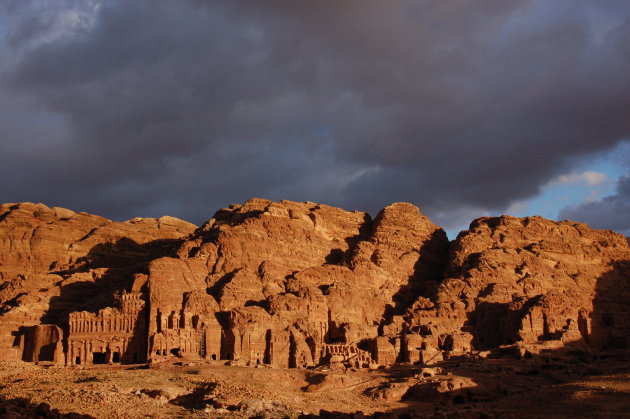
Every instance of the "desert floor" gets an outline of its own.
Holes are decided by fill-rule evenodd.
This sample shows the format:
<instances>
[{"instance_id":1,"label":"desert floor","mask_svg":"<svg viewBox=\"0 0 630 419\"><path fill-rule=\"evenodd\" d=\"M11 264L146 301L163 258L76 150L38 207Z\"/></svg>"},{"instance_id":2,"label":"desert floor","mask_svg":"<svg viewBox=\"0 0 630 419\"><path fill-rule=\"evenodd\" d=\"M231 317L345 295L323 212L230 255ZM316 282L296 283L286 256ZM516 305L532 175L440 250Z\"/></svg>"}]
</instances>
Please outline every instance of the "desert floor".
<instances>
[{"instance_id":1,"label":"desert floor","mask_svg":"<svg viewBox=\"0 0 630 419\"><path fill-rule=\"evenodd\" d=\"M499 359L493 360L450 362L428 369L410 365L378 370L327 369L309 370L242 367L203 363L164 364L157 368L142 366L100 366L67 368L16 362L0 362L0 418L85 416L98 418L235 417L297 417L307 415L325 415L329 412L352 413L355 418L363 415L418 417L630 417L630 364L624 356L584 361L560 359L523 361Z\"/></svg>"}]
</instances>

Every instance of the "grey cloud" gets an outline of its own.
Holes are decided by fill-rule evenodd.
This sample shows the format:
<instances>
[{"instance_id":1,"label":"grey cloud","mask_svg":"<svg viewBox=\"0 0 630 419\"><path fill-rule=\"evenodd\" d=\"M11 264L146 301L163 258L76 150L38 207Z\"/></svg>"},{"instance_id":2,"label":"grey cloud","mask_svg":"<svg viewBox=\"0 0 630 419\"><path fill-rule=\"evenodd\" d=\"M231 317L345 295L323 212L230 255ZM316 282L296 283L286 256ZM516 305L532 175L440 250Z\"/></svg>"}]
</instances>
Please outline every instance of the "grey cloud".
<instances>
[{"instance_id":1,"label":"grey cloud","mask_svg":"<svg viewBox=\"0 0 630 419\"><path fill-rule=\"evenodd\" d=\"M630 175L621 178L618 182L616 192L599 200L565 208L560 213L559 217L562 219L569 219L583 221L596 228L616 230L630 237Z\"/></svg>"},{"instance_id":2,"label":"grey cloud","mask_svg":"<svg viewBox=\"0 0 630 419\"><path fill-rule=\"evenodd\" d=\"M374 212L391 201L411 201L450 227L460 222L462 214L500 211L516 200L534 196L548 179L571 168L575 158L611 148L630 133L630 86L626 85L630 67L630 12L621 2L607 1L572 4L530 0L512 1L367 1L358 2L264 1L110 1L102 3L92 26L81 27L45 42L40 40L60 21L54 17L70 7L88 7L88 2L67 1L35 19L33 12L42 2L14 3L8 12L13 36L0 52L13 58L2 70L0 108L31 117L26 124L0 117L0 136L13 140L0 142L0 172L12 181L0 184L0 201L39 200L117 218L169 214L202 223L216 208L254 196L283 199L309 200Z\"/></svg>"}]
</instances>

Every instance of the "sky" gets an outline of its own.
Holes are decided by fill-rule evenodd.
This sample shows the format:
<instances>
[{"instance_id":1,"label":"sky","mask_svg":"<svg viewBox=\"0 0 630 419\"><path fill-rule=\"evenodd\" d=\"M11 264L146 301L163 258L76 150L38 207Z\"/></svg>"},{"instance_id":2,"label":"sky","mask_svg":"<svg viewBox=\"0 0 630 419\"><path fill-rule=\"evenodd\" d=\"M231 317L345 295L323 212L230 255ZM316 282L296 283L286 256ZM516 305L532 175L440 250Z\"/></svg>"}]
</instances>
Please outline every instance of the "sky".
<instances>
[{"instance_id":1,"label":"sky","mask_svg":"<svg viewBox=\"0 0 630 419\"><path fill-rule=\"evenodd\" d=\"M114 220L169 215L200 224L221 208L253 197L314 202L375 213L398 200L415 204L453 237L477 217L505 214L575 220L630 235L630 8L625 0L572 1L524 0L341 0L337 1L295 0L102 0L3 0L0 4L0 202L39 202L102 215Z\"/></svg>"}]
</instances>

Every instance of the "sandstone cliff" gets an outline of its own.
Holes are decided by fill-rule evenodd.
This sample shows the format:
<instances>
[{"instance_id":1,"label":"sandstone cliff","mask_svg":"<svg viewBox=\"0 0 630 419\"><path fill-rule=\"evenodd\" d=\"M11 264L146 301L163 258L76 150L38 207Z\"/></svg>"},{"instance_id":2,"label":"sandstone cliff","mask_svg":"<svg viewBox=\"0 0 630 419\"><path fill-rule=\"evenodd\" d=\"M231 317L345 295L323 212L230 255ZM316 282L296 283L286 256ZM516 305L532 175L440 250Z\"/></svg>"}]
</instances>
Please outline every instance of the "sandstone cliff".
<instances>
[{"instance_id":1,"label":"sandstone cliff","mask_svg":"<svg viewBox=\"0 0 630 419\"><path fill-rule=\"evenodd\" d=\"M311 366L318 362L327 343L338 343L368 347L367 340L378 336L379 330L397 310L402 314L413 298L440 278L448 241L443 230L433 224L413 205L401 203L384 208L373 221L367 213L352 212L313 203L277 202L253 199L242 205L235 205L221 210L181 246L177 259L162 259L151 262L149 279L150 285L151 319L162 313L176 313L180 308L172 290L178 286L180 293L205 290L219 305L218 318L225 336L220 357L285 366ZM169 282L174 273L183 280ZM158 330L157 324L150 329Z\"/></svg>"},{"instance_id":2,"label":"sandstone cliff","mask_svg":"<svg viewBox=\"0 0 630 419\"><path fill-rule=\"evenodd\" d=\"M439 349L460 352L495 349L501 346L518 344L522 353L554 348L627 349L630 345L630 249L624 237L610 231L594 230L583 224L568 221L556 222L539 217L520 218L503 216L495 218L481 218L472 223L469 230L462 232L452 244L446 276L433 295L419 298L407 315L408 324Z\"/></svg>"},{"instance_id":3,"label":"sandstone cliff","mask_svg":"<svg viewBox=\"0 0 630 419\"><path fill-rule=\"evenodd\" d=\"M129 287L135 273L148 273L147 264L152 259L174 252L181 240L195 229L195 225L170 217L163 217L159 219L145 219L137 218L123 223L113 222L102 217L60 208L50 208L41 204L24 203L20 204L5 204L0 206L0 344L3 349L2 358L22 358L21 350L15 348L22 329L45 323L67 326L69 312L86 309L93 310L103 308L112 303L115 292Z\"/></svg>"},{"instance_id":4,"label":"sandstone cliff","mask_svg":"<svg viewBox=\"0 0 630 419\"><path fill-rule=\"evenodd\" d=\"M0 359L49 360L67 364L101 362L156 362L177 357L195 357L283 367L303 367L325 362L340 362L358 366L406 361L430 363L446 357L512 350L524 356L548 349L569 348L581 351L627 349L630 345L630 248L625 237L572 222L555 222L538 217L518 218L508 216L477 219L449 245L445 233L411 204L398 203L388 206L375 217L318 204L256 199L222 209L200 228L170 217L113 222L101 217L37 204L4 204L0 210Z\"/></svg>"}]
</instances>

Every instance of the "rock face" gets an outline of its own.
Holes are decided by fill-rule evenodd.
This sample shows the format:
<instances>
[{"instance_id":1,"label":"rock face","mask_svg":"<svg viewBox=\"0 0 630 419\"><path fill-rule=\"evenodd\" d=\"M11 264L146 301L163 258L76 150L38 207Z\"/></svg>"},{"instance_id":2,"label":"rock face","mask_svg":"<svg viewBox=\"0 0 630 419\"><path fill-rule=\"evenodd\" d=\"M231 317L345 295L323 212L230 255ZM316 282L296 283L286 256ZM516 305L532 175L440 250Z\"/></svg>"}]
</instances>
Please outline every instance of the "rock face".
<instances>
[{"instance_id":1,"label":"rock face","mask_svg":"<svg viewBox=\"0 0 630 419\"><path fill-rule=\"evenodd\" d=\"M65 362L52 356L55 351L44 349L41 358L38 352L50 344L60 345L68 336L69 314L74 311L88 310L94 312L113 304L115 293L130 288L135 274L148 273L148 263L155 258L174 253L183 239L195 229L195 225L170 217L155 219L134 219L123 223L113 222L102 217L60 208L50 208L41 204L20 203L0 205L0 348L0 358ZM54 340L55 333L49 333L50 342L37 338L37 345L32 340L43 332L28 332L27 329L41 324L53 324L61 327L66 337Z\"/></svg>"},{"instance_id":2,"label":"rock face","mask_svg":"<svg viewBox=\"0 0 630 419\"><path fill-rule=\"evenodd\" d=\"M513 348L523 355L559 348L586 350L626 349L630 347L630 250L626 238L613 232L593 230L582 224L532 218L479 218L449 246L445 233L411 204L397 203L384 208L373 220L367 213L347 211L319 204L255 199L222 209L200 228L170 217L113 222L100 217L37 204L4 204L0 210L0 358L67 364L158 362L176 358L227 360L240 364L267 364L278 367L304 367L322 364L364 366L409 361L431 364L450 356L470 355Z\"/></svg>"},{"instance_id":3,"label":"rock face","mask_svg":"<svg viewBox=\"0 0 630 419\"><path fill-rule=\"evenodd\" d=\"M593 350L630 349L630 247L623 236L609 231L593 230L582 224L568 221L556 222L538 217L519 218L503 216L495 218L481 218L472 223L469 230L461 233L452 245L445 277L433 296L419 298L406 316L410 329L419 333L425 346L454 353L491 350L506 345L515 345L525 352L535 353L545 349L587 347Z\"/></svg>"},{"instance_id":4,"label":"rock face","mask_svg":"<svg viewBox=\"0 0 630 419\"><path fill-rule=\"evenodd\" d=\"M368 214L343 210L313 203L277 202L253 199L246 203L221 210L182 244L177 259L161 259L151 262L149 279L150 319L157 319L149 325L151 360L159 360L186 342L164 338L172 329L161 326L165 316L180 316L183 294L194 292L211 300L199 307L213 307L202 314L199 309L181 315L197 319L207 327L205 351L213 357L252 363L264 363L284 367L312 366L338 353L328 345L346 345L342 358L360 365L369 364L369 355L365 355L370 340L378 337L380 328L390 320L397 309L401 315L412 300L408 295L420 292L439 279L447 247L446 233L423 216L415 206L401 203L388 206L372 221ZM179 289L179 298L173 291Z\"/></svg>"}]
</instances>

